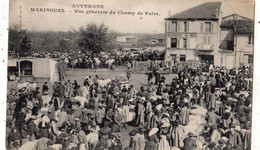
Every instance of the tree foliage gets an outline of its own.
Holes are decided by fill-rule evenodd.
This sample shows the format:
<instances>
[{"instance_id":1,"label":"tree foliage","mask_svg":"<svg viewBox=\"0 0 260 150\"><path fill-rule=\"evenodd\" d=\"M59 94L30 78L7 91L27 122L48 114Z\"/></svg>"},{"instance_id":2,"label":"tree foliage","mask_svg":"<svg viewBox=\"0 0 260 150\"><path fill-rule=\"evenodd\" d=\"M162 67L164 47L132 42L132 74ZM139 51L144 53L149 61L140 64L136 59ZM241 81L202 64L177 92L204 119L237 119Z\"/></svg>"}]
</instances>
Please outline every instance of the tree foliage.
<instances>
[{"instance_id":1,"label":"tree foliage","mask_svg":"<svg viewBox=\"0 0 260 150\"><path fill-rule=\"evenodd\" d=\"M20 54L18 55L22 56L26 53L30 52L31 46L31 42L30 38L27 34L26 30L21 29L18 25L14 25L9 28L9 40L8 51L9 55Z\"/></svg>"},{"instance_id":2,"label":"tree foliage","mask_svg":"<svg viewBox=\"0 0 260 150\"><path fill-rule=\"evenodd\" d=\"M80 28L79 32L78 45L81 51L85 53L89 53L93 55L94 54L102 52L100 51L105 51L108 47L108 40L107 35L108 31L108 27L107 27L103 24L99 25L95 24L88 24L85 28L83 27Z\"/></svg>"}]
</instances>

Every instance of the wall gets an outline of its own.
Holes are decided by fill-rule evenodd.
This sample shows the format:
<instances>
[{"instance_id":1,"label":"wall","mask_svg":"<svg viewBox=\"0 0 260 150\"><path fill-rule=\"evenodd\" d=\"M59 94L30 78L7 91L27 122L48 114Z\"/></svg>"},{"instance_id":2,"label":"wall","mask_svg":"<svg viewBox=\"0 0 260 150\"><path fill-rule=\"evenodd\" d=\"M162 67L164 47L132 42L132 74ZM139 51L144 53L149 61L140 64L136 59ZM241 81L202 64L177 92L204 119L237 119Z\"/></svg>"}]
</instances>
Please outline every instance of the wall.
<instances>
[{"instance_id":1,"label":"wall","mask_svg":"<svg viewBox=\"0 0 260 150\"><path fill-rule=\"evenodd\" d=\"M213 47L215 51L218 47L218 42L219 44L218 37L218 21L203 21L199 20L193 21L183 21L179 20L181 21L177 21L177 26L176 31L175 33L175 28L172 23L172 21L166 21L166 47L169 48L171 47L171 38L177 38L177 50L178 48L182 49L183 47L183 39L186 38L187 40L187 48L185 49L194 49L198 47L201 49L209 49ZM211 27L210 32L205 32L205 22L211 22ZM187 22L187 32L184 32L184 22ZM202 27L203 31L200 31Z\"/></svg>"},{"instance_id":2,"label":"wall","mask_svg":"<svg viewBox=\"0 0 260 150\"><path fill-rule=\"evenodd\" d=\"M236 57L235 61L236 67L237 68L241 65L248 65L248 54L253 55L253 45L249 45L248 42L248 36L251 34L236 34L235 39L235 44L238 46L235 48L236 54L235 58Z\"/></svg>"}]
</instances>

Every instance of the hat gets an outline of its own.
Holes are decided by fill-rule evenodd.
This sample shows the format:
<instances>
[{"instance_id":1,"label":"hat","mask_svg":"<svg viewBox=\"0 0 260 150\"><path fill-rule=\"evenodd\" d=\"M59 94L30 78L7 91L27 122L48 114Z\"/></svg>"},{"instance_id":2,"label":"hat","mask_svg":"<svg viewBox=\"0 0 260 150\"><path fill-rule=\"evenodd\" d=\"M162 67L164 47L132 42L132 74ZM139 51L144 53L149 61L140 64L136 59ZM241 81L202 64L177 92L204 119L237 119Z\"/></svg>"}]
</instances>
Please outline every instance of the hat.
<instances>
[{"instance_id":1,"label":"hat","mask_svg":"<svg viewBox=\"0 0 260 150\"><path fill-rule=\"evenodd\" d=\"M221 138L218 142L220 143L218 144L224 144L226 142L222 139Z\"/></svg>"},{"instance_id":2,"label":"hat","mask_svg":"<svg viewBox=\"0 0 260 150\"><path fill-rule=\"evenodd\" d=\"M188 134L189 137L196 137L196 135L194 133L190 132Z\"/></svg>"},{"instance_id":3,"label":"hat","mask_svg":"<svg viewBox=\"0 0 260 150\"><path fill-rule=\"evenodd\" d=\"M164 122L162 126L163 127L169 127L170 125L170 123L168 122Z\"/></svg>"},{"instance_id":4,"label":"hat","mask_svg":"<svg viewBox=\"0 0 260 150\"><path fill-rule=\"evenodd\" d=\"M141 132L145 132L147 130L144 128L139 128L140 133Z\"/></svg>"},{"instance_id":5,"label":"hat","mask_svg":"<svg viewBox=\"0 0 260 150\"><path fill-rule=\"evenodd\" d=\"M226 137L222 137L221 139L225 141L226 143L229 139Z\"/></svg>"},{"instance_id":6,"label":"hat","mask_svg":"<svg viewBox=\"0 0 260 150\"><path fill-rule=\"evenodd\" d=\"M209 146L211 147L215 147L216 145L216 143L214 142L210 142Z\"/></svg>"},{"instance_id":7,"label":"hat","mask_svg":"<svg viewBox=\"0 0 260 150\"><path fill-rule=\"evenodd\" d=\"M144 101L147 99L144 97L142 97L141 100Z\"/></svg>"},{"instance_id":8,"label":"hat","mask_svg":"<svg viewBox=\"0 0 260 150\"><path fill-rule=\"evenodd\" d=\"M56 121L56 123L59 119L60 118L56 117L52 119L52 121Z\"/></svg>"},{"instance_id":9,"label":"hat","mask_svg":"<svg viewBox=\"0 0 260 150\"><path fill-rule=\"evenodd\" d=\"M24 92L26 89L26 87L24 87L20 89L19 92Z\"/></svg>"},{"instance_id":10,"label":"hat","mask_svg":"<svg viewBox=\"0 0 260 150\"><path fill-rule=\"evenodd\" d=\"M175 125L179 125L180 123L179 119L178 121L177 119L174 123Z\"/></svg>"},{"instance_id":11,"label":"hat","mask_svg":"<svg viewBox=\"0 0 260 150\"><path fill-rule=\"evenodd\" d=\"M111 133L110 135L109 133L109 138L114 138L115 136L115 135Z\"/></svg>"},{"instance_id":12,"label":"hat","mask_svg":"<svg viewBox=\"0 0 260 150\"><path fill-rule=\"evenodd\" d=\"M158 128L155 128L151 129L148 135L151 137L153 135L157 133L159 129Z\"/></svg>"},{"instance_id":13,"label":"hat","mask_svg":"<svg viewBox=\"0 0 260 150\"><path fill-rule=\"evenodd\" d=\"M136 131L135 130L131 130L133 131L130 131L129 135L131 136L135 136L136 135Z\"/></svg>"},{"instance_id":14,"label":"hat","mask_svg":"<svg viewBox=\"0 0 260 150\"><path fill-rule=\"evenodd\" d=\"M240 126L236 126L235 129L235 130L240 131L241 129L241 127Z\"/></svg>"}]
</instances>

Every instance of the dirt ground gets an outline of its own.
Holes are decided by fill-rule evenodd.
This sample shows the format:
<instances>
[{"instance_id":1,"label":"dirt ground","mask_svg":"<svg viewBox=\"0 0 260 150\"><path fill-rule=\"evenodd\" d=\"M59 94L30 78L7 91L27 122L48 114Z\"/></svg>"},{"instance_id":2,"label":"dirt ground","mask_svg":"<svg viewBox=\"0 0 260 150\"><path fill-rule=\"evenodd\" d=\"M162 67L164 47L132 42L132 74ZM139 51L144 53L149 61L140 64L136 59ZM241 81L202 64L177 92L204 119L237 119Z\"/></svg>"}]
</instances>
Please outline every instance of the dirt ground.
<instances>
[{"instance_id":1,"label":"dirt ground","mask_svg":"<svg viewBox=\"0 0 260 150\"><path fill-rule=\"evenodd\" d=\"M66 69L66 73L65 76L66 80L70 80L72 83L75 79L81 85L82 85L85 78L85 77L90 76L92 76L92 78L96 75L105 79L115 79L116 76L124 74L125 76L126 74L127 68L123 66L122 67L118 67L114 70L104 69L90 70L92 69ZM134 74L132 73L130 77L130 84L135 85L133 86L137 89L139 89L140 86L147 86L147 81L148 75L146 74ZM166 82L171 82L174 77L175 79L177 75L175 74L164 74L164 75L166 78ZM153 78L152 80L153 84L155 82Z\"/></svg>"}]
</instances>

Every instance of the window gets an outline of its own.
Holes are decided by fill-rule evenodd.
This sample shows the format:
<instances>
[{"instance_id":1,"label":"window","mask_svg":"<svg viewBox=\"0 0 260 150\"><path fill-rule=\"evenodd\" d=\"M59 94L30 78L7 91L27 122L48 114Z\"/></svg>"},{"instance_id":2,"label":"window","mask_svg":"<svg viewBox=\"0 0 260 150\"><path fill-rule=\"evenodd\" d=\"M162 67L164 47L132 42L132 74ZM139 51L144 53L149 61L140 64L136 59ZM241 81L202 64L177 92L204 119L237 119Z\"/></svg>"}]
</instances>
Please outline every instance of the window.
<instances>
[{"instance_id":1,"label":"window","mask_svg":"<svg viewBox=\"0 0 260 150\"><path fill-rule=\"evenodd\" d=\"M177 56L174 54L170 54L170 55L172 58L173 62L176 62Z\"/></svg>"},{"instance_id":2,"label":"window","mask_svg":"<svg viewBox=\"0 0 260 150\"><path fill-rule=\"evenodd\" d=\"M187 48L187 39L185 37L183 40L183 48Z\"/></svg>"},{"instance_id":3,"label":"window","mask_svg":"<svg viewBox=\"0 0 260 150\"><path fill-rule=\"evenodd\" d=\"M184 22L184 32L187 32L187 22Z\"/></svg>"},{"instance_id":4,"label":"window","mask_svg":"<svg viewBox=\"0 0 260 150\"><path fill-rule=\"evenodd\" d=\"M252 34L248 36L248 45L253 45L254 43L254 38Z\"/></svg>"},{"instance_id":5,"label":"window","mask_svg":"<svg viewBox=\"0 0 260 150\"><path fill-rule=\"evenodd\" d=\"M205 32L211 32L211 22L205 22Z\"/></svg>"},{"instance_id":6,"label":"window","mask_svg":"<svg viewBox=\"0 0 260 150\"><path fill-rule=\"evenodd\" d=\"M180 61L186 61L186 55L180 55Z\"/></svg>"},{"instance_id":7,"label":"window","mask_svg":"<svg viewBox=\"0 0 260 150\"><path fill-rule=\"evenodd\" d=\"M171 38L171 48L177 48L177 38Z\"/></svg>"},{"instance_id":8,"label":"window","mask_svg":"<svg viewBox=\"0 0 260 150\"><path fill-rule=\"evenodd\" d=\"M172 32L177 32L177 22L172 22Z\"/></svg>"},{"instance_id":9,"label":"window","mask_svg":"<svg viewBox=\"0 0 260 150\"><path fill-rule=\"evenodd\" d=\"M32 62L28 61L23 61L21 62L20 63L20 67L21 75L32 75Z\"/></svg>"},{"instance_id":10,"label":"window","mask_svg":"<svg viewBox=\"0 0 260 150\"><path fill-rule=\"evenodd\" d=\"M253 63L253 55L248 55L248 63L251 64Z\"/></svg>"}]
</instances>

